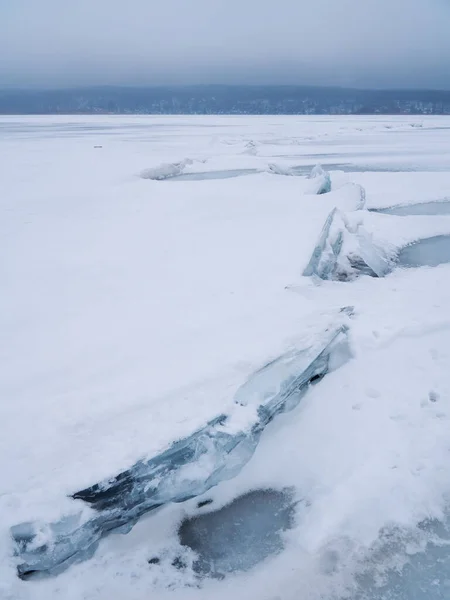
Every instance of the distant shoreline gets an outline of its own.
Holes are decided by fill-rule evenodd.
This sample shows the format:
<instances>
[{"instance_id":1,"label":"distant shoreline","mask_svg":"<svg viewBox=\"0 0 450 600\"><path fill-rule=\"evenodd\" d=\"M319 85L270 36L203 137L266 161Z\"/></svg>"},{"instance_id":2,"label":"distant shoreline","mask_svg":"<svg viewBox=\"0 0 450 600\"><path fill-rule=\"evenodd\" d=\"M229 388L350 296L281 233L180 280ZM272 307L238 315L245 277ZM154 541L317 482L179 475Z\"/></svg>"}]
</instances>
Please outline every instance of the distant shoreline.
<instances>
[{"instance_id":1,"label":"distant shoreline","mask_svg":"<svg viewBox=\"0 0 450 600\"><path fill-rule=\"evenodd\" d=\"M379 112L367 113L262 113L178 113L130 112L99 112L0 112L0 117L43 117L47 116L64 117L93 117L97 116L112 117L144 117L148 116L159 117L247 117L330 117L393 117L433 117L446 116L450 117L450 112L438 113L439 112L431 113L410 112L382 113Z\"/></svg>"},{"instance_id":2,"label":"distant shoreline","mask_svg":"<svg viewBox=\"0 0 450 600\"><path fill-rule=\"evenodd\" d=\"M103 114L108 115L245 115L324 115L450 115L450 91L440 90L372 90L330 87L292 86L255 86L200 85L194 86L124 87L88 87L68 89L0 89L0 115L44 115L48 114L81 115Z\"/></svg>"}]
</instances>

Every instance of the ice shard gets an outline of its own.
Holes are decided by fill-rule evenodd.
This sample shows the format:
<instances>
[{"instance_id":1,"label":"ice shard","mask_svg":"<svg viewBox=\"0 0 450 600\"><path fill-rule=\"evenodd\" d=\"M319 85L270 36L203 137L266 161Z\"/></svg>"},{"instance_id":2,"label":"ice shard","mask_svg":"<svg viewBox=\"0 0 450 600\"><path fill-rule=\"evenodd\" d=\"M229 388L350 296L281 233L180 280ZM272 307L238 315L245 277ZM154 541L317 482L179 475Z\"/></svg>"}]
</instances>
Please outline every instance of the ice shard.
<instances>
[{"instance_id":1,"label":"ice shard","mask_svg":"<svg viewBox=\"0 0 450 600\"><path fill-rule=\"evenodd\" d=\"M310 260L303 273L304 276L311 276L315 275L323 279L330 279L336 267L337 258L341 250L342 242L342 229L334 227L334 231L332 233L332 227L335 226L335 219L338 211L335 207L328 216L323 227L318 241L314 249Z\"/></svg>"},{"instance_id":2,"label":"ice shard","mask_svg":"<svg viewBox=\"0 0 450 600\"><path fill-rule=\"evenodd\" d=\"M382 249L375 244L369 234L360 223L352 226L344 214L335 208L327 217L318 241L314 249L309 262L303 272L303 276L314 276L326 280L334 280L347 281L359 275L369 275L373 277L383 277L392 269L392 257L388 256Z\"/></svg>"},{"instance_id":3,"label":"ice shard","mask_svg":"<svg viewBox=\"0 0 450 600\"><path fill-rule=\"evenodd\" d=\"M331 192L331 178L329 173L323 169L320 165L316 165L312 170L308 178L311 180L311 193L319 195Z\"/></svg>"},{"instance_id":4,"label":"ice shard","mask_svg":"<svg viewBox=\"0 0 450 600\"><path fill-rule=\"evenodd\" d=\"M393 268L393 257L389 255L374 243L372 236L361 226L359 226L357 232L358 247L357 254L362 262L359 267L358 272L362 274L368 274L374 277L384 277ZM353 259L353 267L355 258L350 255L349 260L351 264Z\"/></svg>"},{"instance_id":5,"label":"ice shard","mask_svg":"<svg viewBox=\"0 0 450 600\"><path fill-rule=\"evenodd\" d=\"M95 550L101 538L113 531L127 532L142 515L170 502L181 502L200 495L221 482L238 474L251 457L267 424L278 414L293 409L311 386L351 357L347 320L352 311L346 307L324 329L315 341L305 347L291 350L263 367L236 392L233 410L227 415L219 415L193 434L175 442L165 451L147 460L141 460L122 473L92 486L74 493L72 497L90 507L87 519L82 511L54 523L23 523L12 528L11 532L19 562L18 575L22 578L57 574L73 563L89 558ZM249 406L255 407L253 411L248 410Z\"/></svg>"}]
</instances>

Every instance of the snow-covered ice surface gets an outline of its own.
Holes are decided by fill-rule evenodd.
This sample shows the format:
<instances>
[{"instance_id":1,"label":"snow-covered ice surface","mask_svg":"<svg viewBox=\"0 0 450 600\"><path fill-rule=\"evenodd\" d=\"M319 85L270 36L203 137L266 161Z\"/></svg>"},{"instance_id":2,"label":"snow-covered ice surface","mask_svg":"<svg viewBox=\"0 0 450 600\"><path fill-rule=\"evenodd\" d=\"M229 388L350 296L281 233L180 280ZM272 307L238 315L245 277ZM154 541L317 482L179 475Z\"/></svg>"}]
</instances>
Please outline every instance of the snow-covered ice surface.
<instances>
[{"instance_id":1,"label":"snow-covered ice surface","mask_svg":"<svg viewBox=\"0 0 450 600\"><path fill-rule=\"evenodd\" d=\"M101 117L0 117L1 352L0 373L0 598L7 600L63 600L255 598L262 600L436 600L450 595L450 315L449 214L422 207L450 199L450 118L288 117ZM324 370L310 372L291 411L268 419L251 453L243 460L217 455L226 477L220 477L208 449L184 464L173 481L165 477L142 492L169 490L159 507L116 523L135 526L125 535L111 532L59 575L23 581L16 576L25 548L15 547L10 531L26 522L34 529L26 550L57 559L58 539L54 525L99 520L99 511L78 493L101 483L101 491L137 464L147 464L222 415L230 417L229 435L251 430L258 421L258 408L306 370L305 360L292 373L278 357L294 357L319 344L344 320L351 351ZM305 275L329 214L339 215L328 250L346 261L358 249L365 264L377 270L380 256L394 260L380 278L362 276L338 282ZM321 182L332 181L319 195L309 174L318 163ZM193 541L196 523L201 523L202 542ZM275 364L275 380L262 366ZM248 497L260 503L249 509ZM213 474L213 486L203 485Z\"/></svg>"}]
</instances>

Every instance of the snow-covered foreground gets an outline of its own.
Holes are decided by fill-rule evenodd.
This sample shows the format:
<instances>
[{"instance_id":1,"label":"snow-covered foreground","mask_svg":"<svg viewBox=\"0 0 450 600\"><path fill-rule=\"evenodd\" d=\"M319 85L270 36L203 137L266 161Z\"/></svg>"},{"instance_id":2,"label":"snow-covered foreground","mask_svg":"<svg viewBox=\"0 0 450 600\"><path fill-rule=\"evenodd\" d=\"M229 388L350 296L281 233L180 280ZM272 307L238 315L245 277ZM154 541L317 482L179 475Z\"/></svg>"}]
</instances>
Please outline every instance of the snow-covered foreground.
<instances>
[{"instance_id":1,"label":"snow-covered foreground","mask_svg":"<svg viewBox=\"0 0 450 600\"><path fill-rule=\"evenodd\" d=\"M0 372L0 598L7 600L237 599L280 600L436 600L450 596L450 262L450 118L138 117L0 117L1 358ZM342 337L336 354L334 333Z\"/></svg>"}]
</instances>

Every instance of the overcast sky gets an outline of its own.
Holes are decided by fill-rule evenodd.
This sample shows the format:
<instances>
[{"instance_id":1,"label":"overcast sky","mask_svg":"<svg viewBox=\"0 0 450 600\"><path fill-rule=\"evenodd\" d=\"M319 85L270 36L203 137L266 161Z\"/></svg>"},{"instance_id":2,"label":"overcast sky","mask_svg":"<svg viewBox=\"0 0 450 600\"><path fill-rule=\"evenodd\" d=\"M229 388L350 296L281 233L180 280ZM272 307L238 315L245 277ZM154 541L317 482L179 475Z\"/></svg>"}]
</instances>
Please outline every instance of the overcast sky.
<instances>
[{"instance_id":1,"label":"overcast sky","mask_svg":"<svg viewBox=\"0 0 450 600\"><path fill-rule=\"evenodd\" d=\"M332 85L364 87L426 87L450 89L450 0L0 0L0 86L69 86L97 84L116 84L131 85L203 83L276 83Z\"/></svg>"}]
</instances>

